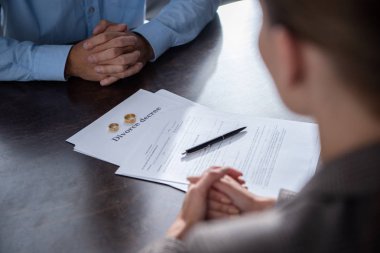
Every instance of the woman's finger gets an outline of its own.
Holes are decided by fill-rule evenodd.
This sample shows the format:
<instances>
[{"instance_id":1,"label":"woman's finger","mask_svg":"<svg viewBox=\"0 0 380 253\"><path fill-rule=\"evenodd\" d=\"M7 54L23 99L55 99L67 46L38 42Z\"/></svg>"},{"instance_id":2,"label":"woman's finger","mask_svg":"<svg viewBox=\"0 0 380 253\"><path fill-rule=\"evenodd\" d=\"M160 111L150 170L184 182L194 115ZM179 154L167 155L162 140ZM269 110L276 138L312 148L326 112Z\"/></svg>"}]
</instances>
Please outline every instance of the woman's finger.
<instances>
[{"instance_id":1,"label":"woman's finger","mask_svg":"<svg viewBox=\"0 0 380 253\"><path fill-rule=\"evenodd\" d=\"M237 217L240 215L238 214L231 215L215 211L211 210L209 210L206 215L206 218L210 220L215 219L232 218Z\"/></svg>"},{"instance_id":2,"label":"woman's finger","mask_svg":"<svg viewBox=\"0 0 380 253\"><path fill-rule=\"evenodd\" d=\"M201 177L193 176L191 176L186 179L190 182L188 183L194 184L198 182L199 181Z\"/></svg>"},{"instance_id":3,"label":"woman's finger","mask_svg":"<svg viewBox=\"0 0 380 253\"><path fill-rule=\"evenodd\" d=\"M240 212L240 210L236 207L230 204L223 204L219 202L212 200L208 200L208 209L210 210L217 211L223 213L230 214L228 215L239 214Z\"/></svg>"},{"instance_id":4,"label":"woman's finger","mask_svg":"<svg viewBox=\"0 0 380 253\"><path fill-rule=\"evenodd\" d=\"M232 167L225 167L223 168L227 169L227 173L225 173L231 177L236 180L243 175L242 172L241 172L238 170Z\"/></svg>"},{"instance_id":5,"label":"woman's finger","mask_svg":"<svg viewBox=\"0 0 380 253\"><path fill-rule=\"evenodd\" d=\"M222 203L227 204L231 204L232 202L228 196L214 189L210 189L208 196L209 199L212 200Z\"/></svg>"},{"instance_id":6,"label":"woman's finger","mask_svg":"<svg viewBox=\"0 0 380 253\"><path fill-rule=\"evenodd\" d=\"M191 176L187 177L187 179L190 183L194 183L193 184L198 182L202 176ZM219 166L212 166L210 167L205 171L213 170L222 168Z\"/></svg>"},{"instance_id":7,"label":"woman's finger","mask_svg":"<svg viewBox=\"0 0 380 253\"><path fill-rule=\"evenodd\" d=\"M207 213L206 218L209 219L220 219L229 217L229 215L225 213L223 213L216 211L212 210L208 210Z\"/></svg>"}]
</instances>

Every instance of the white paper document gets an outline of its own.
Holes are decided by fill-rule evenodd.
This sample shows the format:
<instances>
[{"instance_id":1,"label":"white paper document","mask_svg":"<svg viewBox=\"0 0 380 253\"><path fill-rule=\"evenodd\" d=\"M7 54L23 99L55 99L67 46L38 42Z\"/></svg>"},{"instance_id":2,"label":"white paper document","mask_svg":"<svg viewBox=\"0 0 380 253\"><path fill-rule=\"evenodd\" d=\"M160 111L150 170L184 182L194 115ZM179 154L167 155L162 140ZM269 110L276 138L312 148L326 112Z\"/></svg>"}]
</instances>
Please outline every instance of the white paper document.
<instances>
[{"instance_id":1,"label":"white paper document","mask_svg":"<svg viewBox=\"0 0 380 253\"><path fill-rule=\"evenodd\" d=\"M319 155L319 145L316 124L258 118L247 119L240 116L231 116L222 118L198 109L190 109L182 112L169 112L162 114L160 120L167 122L163 127L150 134L122 164L116 173L120 175L157 179L170 182L187 183L186 178L193 175L199 175L210 166L232 166L242 171L248 187L254 193L265 196L276 196L281 188L298 191L314 173ZM188 148L243 126L247 126L246 131L203 150L185 156L181 154Z\"/></svg>"},{"instance_id":2,"label":"white paper document","mask_svg":"<svg viewBox=\"0 0 380 253\"><path fill-rule=\"evenodd\" d=\"M315 124L274 119L258 118L215 111L211 109L164 90L153 93L140 90L94 122L67 140L75 146L73 150L120 166L115 174L166 184L186 192L187 186L186 178L191 175L199 175L210 166L230 166L242 171L250 191L260 195L276 197L281 188L297 191L302 187L315 172L320 152L317 127ZM203 150L185 156L181 154L187 149L243 126L248 127L245 131ZM132 123L124 123L124 114L136 114L136 121ZM110 123L119 123L119 130L115 132L109 131L108 127Z\"/></svg>"},{"instance_id":3,"label":"white paper document","mask_svg":"<svg viewBox=\"0 0 380 253\"><path fill-rule=\"evenodd\" d=\"M107 113L73 136L66 140L75 145L74 151L99 159L106 161L119 166L127 154L133 152L136 146L144 137L150 128L157 127L150 123L151 120L167 110L184 106L189 106L189 102L184 104L184 101L179 102L174 99L168 99L163 96L159 96L144 90L140 90L134 94ZM124 115L131 113L137 115L137 120L135 124L130 124L124 123ZM119 123L120 129L117 133L108 131L108 125L111 123ZM179 189L185 191L188 186L178 183L166 183L171 186ZM160 182L160 180L151 180L152 181ZM161 124L159 121L154 124Z\"/></svg>"}]
</instances>

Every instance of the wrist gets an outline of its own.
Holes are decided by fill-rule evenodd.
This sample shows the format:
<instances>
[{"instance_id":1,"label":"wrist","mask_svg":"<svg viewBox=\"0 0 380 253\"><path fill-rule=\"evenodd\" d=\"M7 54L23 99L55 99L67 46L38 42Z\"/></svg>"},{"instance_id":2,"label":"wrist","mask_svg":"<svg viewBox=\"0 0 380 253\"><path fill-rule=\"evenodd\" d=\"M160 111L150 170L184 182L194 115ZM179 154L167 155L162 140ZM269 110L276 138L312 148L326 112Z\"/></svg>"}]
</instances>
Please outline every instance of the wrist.
<instances>
[{"instance_id":1,"label":"wrist","mask_svg":"<svg viewBox=\"0 0 380 253\"><path fill-rule=\"evenodd\" d=\"M252 203L251 207L251 211L254 212L258 212L266 210L271 208L275 205L276 201L274 198L261 197L254 195L252 195L251 198L251 203Z\"/></svg>"},{"instance_id":2,"label":"wrist","mask_svg":"<svg viewBox=\"0 0 380 253\"><path fill-rule=\"evenodd\" d=\"M73 64L73 51L74 45L70 50L66 61L64 73L65 77L75 76Z\"/></svg>"},{"instance_id":3,"label":"wrist","mask_svg":"<svg viewBox=\"0 0 380 253\"><path fill-rule=\"evenodd\" d=\"M153 49L149 42L141 35L137 33L134 33L138 39L138 48L139 48L141 53L140 58L141 60L142 58L143 64L144 64L154 58L154 54Z\"/></svg>"},{"instance_id":4,"label":"wrist","mask_svg":"<svg viewBox=\"0 0 380 253\"><path fill-rule=\"evenodd\" d=\"M182 240L186 234L189 229L190 226L182 219L180 219L178 218L171 226L168 230L166 234L168 237L180 240Z\"/></svg>"}]
</instances>

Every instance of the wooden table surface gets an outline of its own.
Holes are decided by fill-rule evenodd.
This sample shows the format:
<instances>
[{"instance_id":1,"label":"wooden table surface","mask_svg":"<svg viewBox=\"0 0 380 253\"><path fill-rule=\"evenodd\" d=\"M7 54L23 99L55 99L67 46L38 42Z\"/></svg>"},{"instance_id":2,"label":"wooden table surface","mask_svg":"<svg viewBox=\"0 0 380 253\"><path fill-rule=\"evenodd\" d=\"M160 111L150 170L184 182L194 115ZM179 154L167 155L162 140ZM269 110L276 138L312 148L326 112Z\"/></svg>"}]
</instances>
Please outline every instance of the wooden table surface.
<instances>
[{"instance_id":1,"label":"wooden table surface","mask_svg":"<svg viewBox=\"0 0 380 253\"><path fill-rule=\"evenodd\" d=\"M162 237L179 210L184 194L178 190L162 185L114 175L117 166L74 152L73 146L64 141L140 89L144 89L154 92L160 89L165 89L212 108L225 111L260 116L300 120L306 120L288 112L281 103L270 78L260 58L257 46L257 38L261 21L261 12L257 1L246 0L221 7L216 18L207 26L197 39L187 45L171 49L156 62L145 67L141 73L104 89L96 83L75 79L65 82L0 82L0 252L136 252L150 242Z\"/></svg>"}]
</instances>

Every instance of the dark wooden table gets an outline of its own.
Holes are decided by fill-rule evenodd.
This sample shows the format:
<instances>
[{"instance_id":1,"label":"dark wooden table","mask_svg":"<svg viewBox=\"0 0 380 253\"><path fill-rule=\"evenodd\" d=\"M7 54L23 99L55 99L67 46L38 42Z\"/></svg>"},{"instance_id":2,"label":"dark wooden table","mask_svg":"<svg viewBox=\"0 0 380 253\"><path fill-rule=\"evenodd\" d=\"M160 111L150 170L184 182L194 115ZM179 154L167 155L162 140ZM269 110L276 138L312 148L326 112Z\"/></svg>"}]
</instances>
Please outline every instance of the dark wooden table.
<instances>
[{"instance_id":1,"label":"dark wooden table","mask_svg":"<svg viewBox=\"0 0 380 253\"><path fill-rule=\"evenodd\" d=\"M305 120L288 112L281 103L270 78L260 58L257 46L257 38L261 21L261 14L257 1L248 0L221 7L218 15L192 43L170 50L156 62L149 65L139 74L110 87L102 88L96 83L75 79L65 82L32 82L28 83L0 82L0 253L22 252L136 252L148 243L162 237L179 210L184 194L170 187L114 175L117 166L74 152L73 146L65 142L66 139L95 120L116 105L141 88L154 92L160 89L165 89L200 103L220 110L259 116Z\"/></svg>"}]
</instances>

